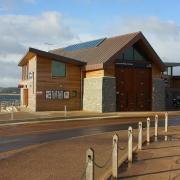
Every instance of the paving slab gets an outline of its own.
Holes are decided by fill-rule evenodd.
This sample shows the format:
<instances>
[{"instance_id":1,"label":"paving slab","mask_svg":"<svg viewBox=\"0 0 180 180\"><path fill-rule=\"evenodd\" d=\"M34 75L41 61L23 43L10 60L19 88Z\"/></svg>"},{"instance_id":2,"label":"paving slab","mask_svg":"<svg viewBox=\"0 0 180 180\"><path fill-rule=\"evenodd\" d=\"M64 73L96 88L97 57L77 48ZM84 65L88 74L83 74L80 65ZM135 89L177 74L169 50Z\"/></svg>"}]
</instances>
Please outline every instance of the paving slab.
<instances>
[{"instance_id":1,"label":"paving slab","mask_svg":"<svg viewBox=\"0 0 180 180\"><path fill-rule=\"evenodd\" d=\"M175 134L170 139L169 137L167 142L162 139L156 142L154 142L149 145L144 147L142 151L139 151L136 155L132 164L133 165L128 165L127 163L123 164L119 170L119 174L118 179L122 179L143 180L147 180L145 179L152 180L179 180L180 178L180 136Z\"/></svg>"}]
</instances>

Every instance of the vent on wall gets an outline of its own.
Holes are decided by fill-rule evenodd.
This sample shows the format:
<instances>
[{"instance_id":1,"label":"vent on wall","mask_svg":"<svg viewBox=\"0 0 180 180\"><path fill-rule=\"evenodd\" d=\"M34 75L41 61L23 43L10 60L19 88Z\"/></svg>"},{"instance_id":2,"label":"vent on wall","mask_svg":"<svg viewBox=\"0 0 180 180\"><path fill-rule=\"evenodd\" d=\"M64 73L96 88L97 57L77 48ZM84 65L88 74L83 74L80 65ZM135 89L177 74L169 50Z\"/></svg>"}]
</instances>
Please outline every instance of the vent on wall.
<instances>
[{"instance_id":1,"label":"vent on wall","mask_svg":"<svg viewBox=\"0 0 180 180\"><path fill-rule=\"evenodd\" d=\"M64 51L74 51L82 49L91 48L99 46L106 38L102 38L102 39L95 40L82 43L71 45L65 48L64 47Z\"/></svg>"}]
</instances>

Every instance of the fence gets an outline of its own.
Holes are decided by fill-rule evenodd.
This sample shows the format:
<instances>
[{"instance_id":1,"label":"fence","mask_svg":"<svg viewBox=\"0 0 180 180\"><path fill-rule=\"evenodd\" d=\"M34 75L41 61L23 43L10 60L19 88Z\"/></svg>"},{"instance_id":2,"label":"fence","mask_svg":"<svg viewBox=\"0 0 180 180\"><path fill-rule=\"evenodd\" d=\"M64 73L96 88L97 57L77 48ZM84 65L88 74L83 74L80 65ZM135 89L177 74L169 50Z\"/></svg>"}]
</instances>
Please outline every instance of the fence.
<instances>
[{"instance_id":1,"label":"fence","mask_svg":"<svg viewBox=\"0 0 180 180\"><path fill-rule=\"evenodd\" d=\"M19 107L20 105L20 101L18 100L10 100L6 101L0 101L0 112L4 110L6 110L6 108L14 106L15 107Z\"/></svg>"},{"instance_id":2,"label":"fence","mask_svg":"<svg viewBox=\"0 0 180 180\"><path fill-rule=\"evenodd\" d=\"M10 100L8 101L0 101L0 112L6 113L10 113L10 119L13 120L14 118L14 112L16 112L20 110L20 101L18 100L12 100L12 101Z\"/></svg>"},{"instance_id":3,"label":"fence","mask_svg":"<svg viewBox=\"0 0 180 180\"><path fill-rule=\"evenodd\" d=\"M94 175L94 169L97 168L104 168L111 160L111 170L112 178L117 178L118 176L118 158L119 150L121 150L123 149L119 147L119 142L118 144L119 139L117 134L116 133L113 137L112 142L112 153L110 158L108 158L105 164L100 166L100 165L97 164L95 160L95 153L93 149L91 148L88 149L86 153L86 165L84 170L80 179L93 180L94 180L95 176ZM128 144L127 155L127 159L129 163L132 163L133 153L133 138L134 138L133 134L133 130L131 126L128 129ZM138 150L141 150L142 149L143 137L143 133L142 122L139 122L138 125L138 145L137 143ZM150 144L150 118L147 118L146 140L148 144L149 142ZM155 124L154 135L156 139L158 136L158 115L155 115ZM165 128L164 130L167 134L168 128L168 114L166 111L165 116Z\"/></svg>"}]
</instances>

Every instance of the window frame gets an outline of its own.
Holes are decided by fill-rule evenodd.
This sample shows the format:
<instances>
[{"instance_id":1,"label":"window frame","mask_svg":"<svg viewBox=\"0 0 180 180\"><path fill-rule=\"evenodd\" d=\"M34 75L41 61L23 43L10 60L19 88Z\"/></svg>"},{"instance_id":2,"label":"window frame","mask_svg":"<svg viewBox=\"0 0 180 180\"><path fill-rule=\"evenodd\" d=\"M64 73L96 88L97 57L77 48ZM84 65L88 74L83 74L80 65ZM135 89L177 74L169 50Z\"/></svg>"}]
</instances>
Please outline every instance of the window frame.
<instances>
[{"instance_id":1,"label":"window frame","mask_svg":"<svg viewBox=\"0 0 180 180\"><path fill-rule=\"evenodd\" d=\"M67 74L67 68L66 63L60 61L54 60L52 60L51 63L51 77L54 78L66 78ZM63 76L59 75L60 76L54 75L53 74L53 62L55 62L59 63L64 64L65 70L64 68L65 71Z\"/></svg>"}]
</instances>

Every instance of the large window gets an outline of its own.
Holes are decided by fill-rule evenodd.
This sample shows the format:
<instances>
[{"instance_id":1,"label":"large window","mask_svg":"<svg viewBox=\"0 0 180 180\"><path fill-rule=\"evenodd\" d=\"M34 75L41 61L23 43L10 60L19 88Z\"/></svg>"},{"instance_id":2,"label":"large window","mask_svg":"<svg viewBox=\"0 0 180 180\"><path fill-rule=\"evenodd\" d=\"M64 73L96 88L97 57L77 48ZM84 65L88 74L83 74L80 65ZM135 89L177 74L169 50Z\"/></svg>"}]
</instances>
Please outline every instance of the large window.
<instances>
[{"instance_id":1,"label":"large window","mask_svg":"<svg viewBox=\"0 0 180 180\"><path fill-rule=\"evenodd\" d=\"M52 77L65 77L66 75L66 67L65 63L60 62L56 61L52 61Z\"/></svg>"},{"instance_id":2,"label":"large window","mask_svg":"<svg viewBox=\"0 0 180 180\"><path fill-rule=\"evenodd\" d=\"M122 54L121 55L118 59L123 60L129 60L140 61L138 60L142 61L146 61L146 57L145 59L144 55L142 55L135 47L131 47L129 48Z\"/></svg>"},{"instance_id":3,"label":"large window","mask_svg":"<svg viewBox=\"0 0 180 180\"><path fill-rule=\"evenodd\" d=\"M131 47L127 49L124 54L124 59L127 60L134 60L134 49L135 48Z\"/></svg>"}]
</instances>

